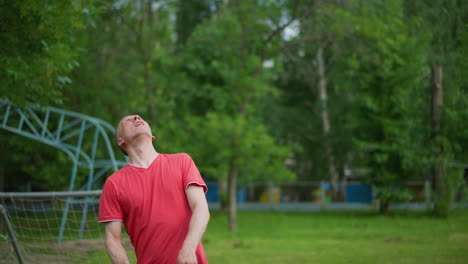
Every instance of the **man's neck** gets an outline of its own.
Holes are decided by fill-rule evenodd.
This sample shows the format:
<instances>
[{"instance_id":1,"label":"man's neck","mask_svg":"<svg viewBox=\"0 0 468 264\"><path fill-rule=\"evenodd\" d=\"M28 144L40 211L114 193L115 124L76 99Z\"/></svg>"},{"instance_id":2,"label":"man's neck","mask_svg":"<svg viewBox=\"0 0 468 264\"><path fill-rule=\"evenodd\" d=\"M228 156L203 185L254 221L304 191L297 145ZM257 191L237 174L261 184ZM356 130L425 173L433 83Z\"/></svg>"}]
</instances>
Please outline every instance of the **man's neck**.
<instances>
[{"instance_id":1,"label":"man's neck","mask_svg":"<svg viewBox=\"0 0 468 264\"><path fill-rule=\"evenodd\" d=\"M156 158L159 154L160 153L157 153L152 144L152 142L149 142L149 143L138 145L128 151L129 157L129 164L133 166L144 168L148 168Z\"/></svg>"}]
</instances>

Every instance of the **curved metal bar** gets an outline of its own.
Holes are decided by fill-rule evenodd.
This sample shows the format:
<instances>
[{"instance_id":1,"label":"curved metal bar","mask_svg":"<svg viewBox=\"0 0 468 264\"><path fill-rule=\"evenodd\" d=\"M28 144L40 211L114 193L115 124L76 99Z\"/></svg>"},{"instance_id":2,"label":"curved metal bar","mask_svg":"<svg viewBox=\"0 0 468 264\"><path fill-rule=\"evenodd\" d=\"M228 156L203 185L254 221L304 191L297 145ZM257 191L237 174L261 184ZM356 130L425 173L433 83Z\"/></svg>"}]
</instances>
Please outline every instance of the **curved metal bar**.
<instances>
[{"instance_id":1,"label":"curved metal bar","mask_svg":"<svg viewBox=\"0 0 468 264\"><path fill-rule=\"evenodd\" d=\"M118 169L114 153L112 149L110 141L107 135L102 127L98 127L101 132L102 137L103 135L104 140L106 143L106 147L109 153L114 170L117 171Z\"/></svg>"},{"instance_id":2,"label":"curved metal bar","mask_svg":"<svg viewBox=\"0 0 468 264\"><path fill-rule=\"evenodd\" d=\"M63 151L73 160L74 156L70 150L66 148L61 144L55 143L57 142L47 140L43 140L42 143L49 145ZM0 127L6 130L17 134L34 140L37 140L37 138L29 134L19 130L13 128L7 127L1 126L0 126Z\"/></svg>"},{"instance_id":3,"label":"curved metal bar","mask_svg":"<svg viewBox=\"0 0 468 264\"><path fill-rule=\"evenodd\" d=\"M45 107L35 104L30 104L25 107L19 107L13 104L8 100L0 98L0 127L13 133L47 144L64 152L70 157L73 162L73 166L68 190L72 192L75 188L75 181L78 171L78 167L85 167L89 169L87 184L78 189L90 190L95 182L110 169L117 170L128 162L128 157L125 161L117 160L108 133L115 134L115 128L103 120L78 113L53 107ZM73 198L69 196L66 203L61 223L57 242L60 243L62 238L70 204L73 203ZM86 131L91 128L95 128L93 139L93 144L89 153L82 148L82 143L87 135ZM96 159L98 143L101 136L105 145L104 158ZM83 213L79 236L82 237L84 224L86 220L87 206L86 202ZM58 122L51 125L57 129L49 129L50 122ZM95 176L95 168L103 168L98 172ZM14 126L7 124L13 122ZM73 142L77 139L76 146ZM58 121L54 120L58 117Z\"/></svg>"},{"instance_id":4,"label":"curved metal bar","mask_svg":"<svg viewBox=\"0 0 468 264\"><path fill-rule=\"evenodd\" d=\"M79 113L52 107L42 107L36 104L31 104L24 108L17 107L9 101L5 99L0 99L0 106L7 107L0 109L3 113L1 122L0 127L6 130L49 145L63 151L75 162L81 167L93 168L100 167L105 167L106 164L111 164L115 172L118 168L126 164L127 158L125 161L117 160L109 138L108 132L115 133L115 129L106 121ZM106 151L108 159L102 159L96 160L90 157L91 153L87 153L79 147L69 144L70 139L76 136L80 137L84 130L79 128L65 135L61 135L64 131L77 125L84 119L87 123L85 130L96 127L98 136L94 136L93 145L91 148L91 152L96 149L99 137L103 137ZM59 119L56 131L51 131L46 127L51 121L51 115L58 115ZM15 127L8 125L8 121L14 119L18 113L20 120L20 127ZM40 118L35 112L35 110L42 111L45 115L44 119ZM76 119L64 125L64 120L71 117ZM26 114L30 114L31 122L26 115ZM24 130L23 122L28 127ZM13 109L15 114L13 117L11 109ZM79 161L84 159L85 163ZM36 124L40 127L37 130ZM68 139L67 143L63 142Z\"/></svg>"},{"instance_id":5,"label":"curved metal bar","mask_svg":"<svg viewBox=\"0 0 468 264\"><path fill-rule=\"evenodd\" d=\"M91 160L93 161L90 165L88 179L86 186L86 189L89 190L91 189L93 181L94 169L93 165L94 161L96 153L97 145L99 137L99 130L97 126L94 133L94 140L95 144L93 144L91 155ZM82 212L82 217L79 232L78 238L82 240L86 222L88 210L89 205L91 201L89 197L86 197Z\"/></svg>"}]
</instances>

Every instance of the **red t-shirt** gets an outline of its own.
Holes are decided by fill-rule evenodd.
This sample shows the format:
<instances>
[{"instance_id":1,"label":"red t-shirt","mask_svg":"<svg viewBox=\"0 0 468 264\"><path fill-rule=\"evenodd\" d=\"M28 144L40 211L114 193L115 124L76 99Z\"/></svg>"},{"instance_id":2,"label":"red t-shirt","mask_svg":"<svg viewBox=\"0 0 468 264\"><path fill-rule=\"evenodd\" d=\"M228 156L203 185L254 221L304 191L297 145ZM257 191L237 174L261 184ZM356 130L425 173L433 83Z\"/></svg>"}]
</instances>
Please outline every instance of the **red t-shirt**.
<instances>
[{"instance_id":1,"label":"red t-shirt","mask_svg":"<svg viewBox=\"0 0 468 264\"><path fill-rule=\"evenodd\" d=\"M180 154L159 154L148 168L143 168L127 165L113 174L106 180L100 200L99 215L99 222L123 221L135 250L139 264L175 264L180 250L188 232L192 212L185 194L186 188L192 184L201 186L206 193L207 188L195 164L188 154L182 153ZM196 253L199 264L208 263L201 242L197 248Z\"/></svg>"}]
</instances>

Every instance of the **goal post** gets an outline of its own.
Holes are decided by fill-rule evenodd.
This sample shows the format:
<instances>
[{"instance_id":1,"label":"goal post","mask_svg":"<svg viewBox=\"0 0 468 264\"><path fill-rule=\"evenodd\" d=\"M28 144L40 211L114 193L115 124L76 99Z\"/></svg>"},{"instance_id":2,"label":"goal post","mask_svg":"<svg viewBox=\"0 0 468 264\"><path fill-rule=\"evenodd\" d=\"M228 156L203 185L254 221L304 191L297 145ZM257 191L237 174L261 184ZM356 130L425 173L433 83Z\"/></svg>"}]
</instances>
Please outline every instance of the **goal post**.
<instances>
[{"instance_id":1,"label":"goal post","mask_svg":"<svg viewBox=\"0 0 468 264\"><path fill-rule=\"evenodd\" d=\"M84 264L105 263L109 262L104 246L105 233L103 224L98 223L98 212L101 190L95 191L51 192L0 193L0 204L4 209L9 220L11 229L15 235L25 263L47 263L51 264L60 263L80 263ZM9 236L7 224L0 220L0 264L19 262L12 246L14 239ZM135 259L133 248L125 232L122 240L124 248L128 251L129 259Z\"/></svg>"},{"instance_id":2,"label":"goal post","mask_svg":"<svg viewBox=\"0 0 468 264\"><path fill-rule=\"evenodd\" d=\"M60 244L63 238L64 231L69 211L72 204L83 204L82 211L82 217L79 231L78 235L78 239L82 239L83 237L84 226L86 222L87 218L87 214L89 207L90 203L97 203L99 202L92 198L98 197L99 198L103 190L96 190L92 191L54 192L10 192L4 193L0 192L0 199L12 199L16 198L23 199L32 199L51 198L49 199L58 198L66 198L65 206L62 214L62 218L57 238L57 243ZM76 200L76 198L84 198L80 199Z\"/></svg>"},{"instance_id":3,"label":"goal post","mask_svg":"<svg viewBox=\"0 0 468 264\"><path fill-rule=\"evenodd\" d=\"M24 258L20 248L15 234L11 224L8 218L7 212L6 211L4 207L0 203L0 218L1 220L4 224L13 248L20 264L25 264Z\"/></svg>"}]
</instances>

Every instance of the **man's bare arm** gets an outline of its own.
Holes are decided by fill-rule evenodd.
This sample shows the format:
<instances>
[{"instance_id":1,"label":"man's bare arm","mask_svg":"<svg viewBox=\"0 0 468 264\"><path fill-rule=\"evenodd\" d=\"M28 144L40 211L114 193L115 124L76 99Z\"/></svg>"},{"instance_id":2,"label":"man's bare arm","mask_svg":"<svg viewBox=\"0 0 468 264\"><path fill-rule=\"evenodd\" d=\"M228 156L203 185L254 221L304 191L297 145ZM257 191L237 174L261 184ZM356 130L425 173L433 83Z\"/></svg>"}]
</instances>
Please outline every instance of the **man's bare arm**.
<instances>
[{"instance_id":1,"label":"man's bare arm","mask_svg":"<svg viewBox=\"0 0 468 264\"><path fill-rule=\"evenodd\" d=\"M127 254L121 243L121 236L122 222L118 221L114 221L105 223L105 244L106 250L113 264L130 264Z\"/></svg>"},{"instance_id":2,"label":"man's bare arm","mask_svg":"<svg viewBox=\"0 0 468 264\"><path fill-rule=\"evenodd\" d=\"M186 191L186 195L190 206L192 210L192 216L190 221L189 230L179 254L177 262L179 264L188 264L197 263L195 251L204 233L210 217L208 206L204 192L202 187L195 185L189 185Z\"/></svg>"}]
</instances>

